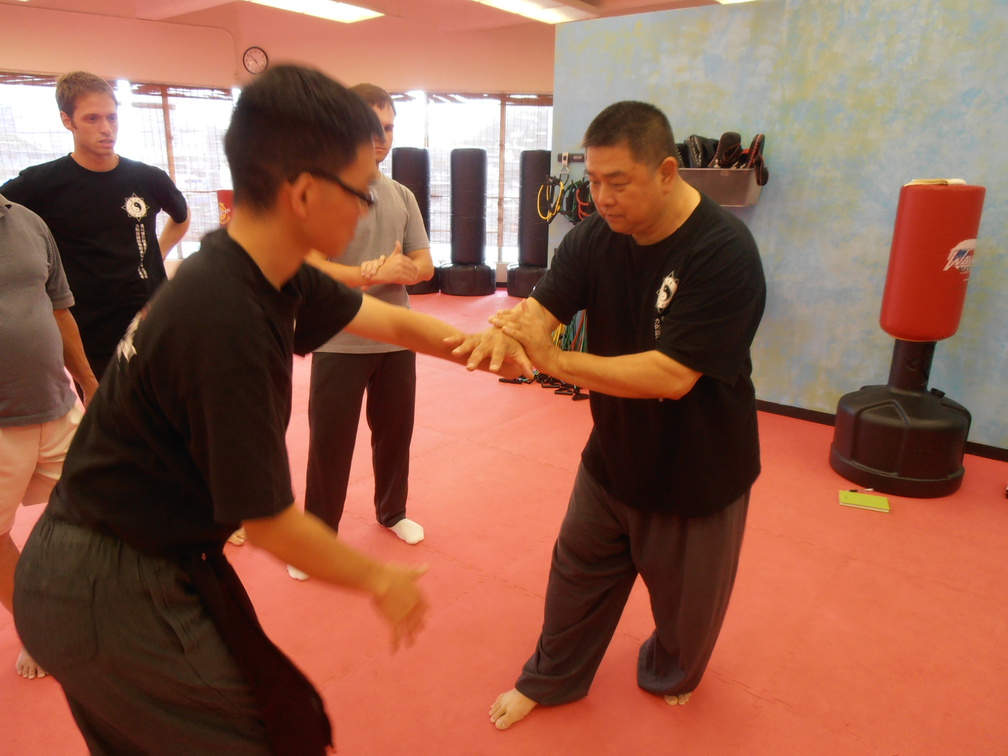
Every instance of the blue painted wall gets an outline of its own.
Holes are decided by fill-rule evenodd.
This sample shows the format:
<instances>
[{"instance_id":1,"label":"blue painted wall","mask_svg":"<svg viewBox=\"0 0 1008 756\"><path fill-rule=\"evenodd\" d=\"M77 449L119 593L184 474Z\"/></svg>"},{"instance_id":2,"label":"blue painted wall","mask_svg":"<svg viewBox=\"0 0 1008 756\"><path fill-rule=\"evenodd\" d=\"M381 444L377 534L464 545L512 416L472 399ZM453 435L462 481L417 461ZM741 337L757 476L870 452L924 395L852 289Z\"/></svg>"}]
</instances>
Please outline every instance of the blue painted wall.
<instances>
[{"instance_id":1,"label":"blue painted wall","mask_svg":"<svg viewBox=\"0 0 1008 756\"><path fill-rule=\"evenodd\" d=\"M988 189L965 309L958 333L937 345L930 383L973 412L970 441L1008 449L1008 118L1008 67L1003 64L1008 38L1008 4L1003 0L763 0L751 4L694 8L562 25L556 35L553 153L578 150L585 126L605 106L620 99L642 99L664 108L680 141L692 133L715 137L728 130L741 132L745 145L755 132L764 132L770 179L757 205L735 211L749 224L761 249L768 280L768 307L753 353L759 398L804 409L833 412L840 396L868 384L886 383L894 341L877 324L900 186L914 178L959 177ZM554 247L570 225L558 218L550 229Z\"/></svg>"}]
</instances>

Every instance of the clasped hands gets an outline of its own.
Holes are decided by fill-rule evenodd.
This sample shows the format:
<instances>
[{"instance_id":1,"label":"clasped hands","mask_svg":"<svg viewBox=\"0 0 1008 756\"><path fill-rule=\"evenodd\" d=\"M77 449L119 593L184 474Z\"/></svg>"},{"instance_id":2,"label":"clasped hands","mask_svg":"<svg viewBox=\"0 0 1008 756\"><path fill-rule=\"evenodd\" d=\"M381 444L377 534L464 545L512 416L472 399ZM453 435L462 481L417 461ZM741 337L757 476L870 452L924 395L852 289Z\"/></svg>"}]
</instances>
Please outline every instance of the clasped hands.
<instances>
[{"instance_id":1,"label":"clasped hands","mask_svg":"<svg viewBox=\"0 0 1008 756\"><path fill-rule=\"evenodd\" d=\"M526 300L509 310L500 310L488 319L492 327L480 333L450 337L444 340L446 344L453 347L452 356L467 358L466 364L467 370L476 370L485 359L489 358L488 370L498 373L505 362L517 365L528 380L534 378L535 369L549 373L554 359L561 350L553 342L547 320L541 311L535 311Z\"/></svg>"},{"instance_id":2,"label":"clasped hands","mask_svg":"<svg viewBox=\"0 0 1008 756\"><path fill-rule=\"evenodd\" d=\"M360 272L362 277L367 283L364 289L374 285L390 283L408 285L416 283L419 273L418 267L413 259L406 255L402 254L402 245L397 241L394 250L387 255L382 255L375 259L365 261L360 264Z\"/></svg>"}]
</instances>

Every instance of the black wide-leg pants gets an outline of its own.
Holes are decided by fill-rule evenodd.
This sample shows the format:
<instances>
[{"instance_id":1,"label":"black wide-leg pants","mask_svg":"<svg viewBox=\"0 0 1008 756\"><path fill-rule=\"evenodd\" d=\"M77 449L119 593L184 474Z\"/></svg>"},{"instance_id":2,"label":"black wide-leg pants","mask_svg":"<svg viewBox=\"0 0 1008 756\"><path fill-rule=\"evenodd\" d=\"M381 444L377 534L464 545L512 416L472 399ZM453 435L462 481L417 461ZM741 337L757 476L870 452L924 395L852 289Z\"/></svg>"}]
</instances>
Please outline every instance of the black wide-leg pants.
<instances>
[{"instance_id":1,"label":"black wide-leg pants","mask_svg":"<svg viewBox=\"0 0 1008 756\"><path fill-rule=\"evenodd\" d=\"M174 756L179 753L195 756L267 756L271 754L261 708L246 675L240 668L186 574L169 559L142 554L107 533L60 521L43 513L29 537L17 568L14 602L15 623L25 648L62 686L71 711L91 753L97 756Z\"/></svg>"},{"instance_id":2,"label":"black wide-leg pants","mask_svg":"<svg viewBox=\"0 0 1008 756\"><path fill-rule=\"evenodd\" d=\"M555 544L546 595L543 628L535 651L524 667L515 688L535 702L552 706L585 697L618 623L638 573L648 589L656 629L639 650L638 685L659 696L692 692L698 685L712 653L725 616L737 570L749 499L749 493L711 516L693 518L646 512L623 505L608 495L582 467L578 471L567 512Z\"/></svg>"},{"instance_id":3,"label":"black wide-leg pants","mask_svg":"<svg viewBox=\"0 0 1008 756\"><path fill-rule=\"evenodd\" d=\"M371 433L372 461L375 479L374 503L378 522L388 528L405 518L408 489L410 449L414 423L416 380L416 355L411 350L371 354L314 353L312 357L308 414L310 435L306 480L305 509L337 530L344 510L363 397L367 393L366 416Z\"/></svg>"}]
</instances>

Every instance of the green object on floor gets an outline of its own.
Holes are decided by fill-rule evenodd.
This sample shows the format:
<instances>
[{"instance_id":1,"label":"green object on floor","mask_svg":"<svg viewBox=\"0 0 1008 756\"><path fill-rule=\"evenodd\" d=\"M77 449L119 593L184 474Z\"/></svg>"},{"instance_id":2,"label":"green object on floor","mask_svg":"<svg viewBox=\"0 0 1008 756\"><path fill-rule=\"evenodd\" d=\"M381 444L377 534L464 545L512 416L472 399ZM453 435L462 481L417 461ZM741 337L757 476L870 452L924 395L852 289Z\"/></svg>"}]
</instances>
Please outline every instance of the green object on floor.
<instances>
[{"instance_id":1,"label":"green object on floor","mask_svg":"<svg viewBox=\"0 0 1008 756\"><path fill-rule=\"evenodd\" d=\"M890 512L890 506L887 497L874 494L845 491L840 491L839 496L839 502L841 505L884 512Z\"/></svg>"}]
</instances>

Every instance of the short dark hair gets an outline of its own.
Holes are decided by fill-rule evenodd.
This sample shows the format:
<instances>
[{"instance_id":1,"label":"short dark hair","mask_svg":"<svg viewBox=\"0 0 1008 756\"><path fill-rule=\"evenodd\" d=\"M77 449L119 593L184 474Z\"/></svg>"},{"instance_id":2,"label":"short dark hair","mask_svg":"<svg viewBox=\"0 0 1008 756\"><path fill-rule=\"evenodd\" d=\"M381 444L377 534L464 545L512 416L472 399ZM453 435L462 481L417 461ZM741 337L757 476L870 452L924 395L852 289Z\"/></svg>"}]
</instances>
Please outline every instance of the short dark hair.
<instances>
[{"instance_id":1,"label":"short dark hair","mask_svg":"<svg viewBox=\"0 0 1008 756\"><path fill-rule=\"evenodd\" d=\"M351 90L360 96L367 104L373 108L383 109L390 106L394 115L396 112L394 102L389 93L384 89L376 85L368 83L361 83L351 87Z\"/></svg>"},{"instance_id":2,"label":"short dark hair","mask_svg":"<svg viewBox=\"0 0 1008 756\"><path fill-rule=\"evenodd\" d=\"M73 71L62 75L57 79L55 97L60 111L72 118L79 98L89 94L108 94L118 106L112 86L104 79L87 71Z\"/></svg>"},{"instance_id":3,"label":"short dark hair","mask_svg":"<svg viewBox=\"0 0 1008 756\"><path fill-rule=\"evenodd\" d=\"M300 66L282 65L269 69L243 90L234 108L224 144L232 176L235 203L262 210L272 207L282 181L294 181L299 174L316 169L335 174L354 161L361 145L372 145L374 139L384 137L381 125L374 111L358 96L320 71Z\"/></svg>"},{"instance_id":4,"label":"short dark hair","mask_svg":"<svg viewBox=\"0 0 1008 756\"><path fill-rule=\"evenodd\" d=\"M582 144L583 148L626 145L636 161L656 167L668 157L678 158L678 153L672 128L665 114L653 104L636 101L621 101L608 106L595 117L586 131Z\"/></svg>"}]
</instances>

